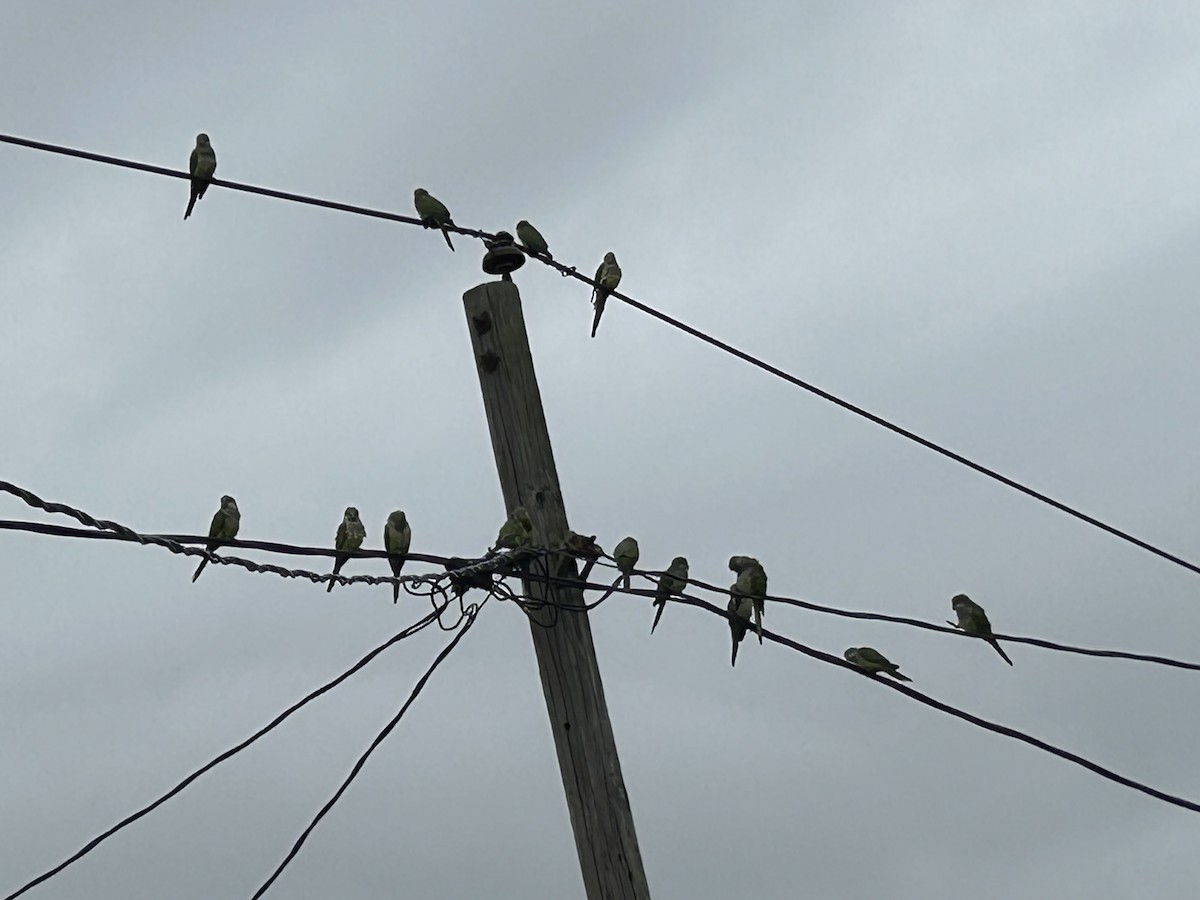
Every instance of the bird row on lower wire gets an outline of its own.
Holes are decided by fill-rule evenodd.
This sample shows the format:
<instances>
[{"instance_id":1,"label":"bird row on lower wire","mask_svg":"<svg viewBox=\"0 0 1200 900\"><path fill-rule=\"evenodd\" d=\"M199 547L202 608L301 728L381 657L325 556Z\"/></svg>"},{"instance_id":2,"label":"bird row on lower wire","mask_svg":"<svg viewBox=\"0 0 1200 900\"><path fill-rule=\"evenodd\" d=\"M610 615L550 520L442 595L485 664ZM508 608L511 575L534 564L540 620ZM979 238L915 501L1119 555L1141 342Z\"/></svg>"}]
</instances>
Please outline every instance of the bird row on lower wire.
<instances>
[{"instance_id":1,"label":"bird row on lower wire","mask_svg":"<svg viewBox=\"0 0 1200 900\"><path fill-rule=\"evenodd\" d=\"M947 624L960 629L966 633L979 637L989 642L1005 662L1012 666L1012 661L1001 647L993 634L989 619L981 606L973 601L965 594L957 594L951 599L951 604L957 616L957 623L947 620ZM879 673L890 675L900 681L913 680L899 672L899 667L872 647L850 647L843 653L845 659L865 672L872 674Z\"/></svg>"},{"instance_id":2,"label":"bird row on lower wire","mask_svg":"<svg viewBox=\"0 0 1200 900\"><path fill-rule=\"evenodd\" d=\"M399 577L405 562L404 555L410 550L412 533L404 511L396 510L389 515L384 527L384 548L391 555L388 560L394 576ZM350 553L361 548L366 532L356 507L347 507L336 533L334 548L337 552L332 573L335 577L350 558ZM221 499L221 505L211 521L206 548L211 554L222 542L232 540L237 536L240 526L240 512L233 496L225 495ZM191 579L194 583L208 563L208 558L203 558ZM399 599L399 582L394 587L394 603ZM331 579L326 592L332 591L336 581Z\"/></svg>"},{"instance_id":3,"label":"bird row on lower wire","mask_svg":"<svg viewBox=\"0 0 1200 900\"><path fill-rule=\"evenodd\" d=\"M732 641L731 664L735 667L738 649L752 623L762 644L762 623L767 595L767 574L758 559L737 554L729 559L728 568L738 576L731 587L727 608ZM950 601L959 621L948 624L988 641L1009 665L1013 664L996 639L984 609L964 594L957 594ZM386 518L383 541L393 575L399 578L411 545L412 531L403 510L395 510ZM334 539L335 558L332 575L337 576L354 551L360 550L367 534L356 507L347 507ZM670 598L681 593L689 582L689 562L684 556L675 557L657 583L653 604L656 610L650 633L654 634ZM492 551L504 550L517 551L531 547L533 539L533 524L525 507L516 508L501 527ZM211 521L206 548L212 554L223 541L235 539L240 527L240 513L235 498L226 494ZM902 681L912 680L901 674L897 666L872 647L850 647L843 653L846 659L866 673L884 673ZM641 554L637 539L627 536L616 544L612 555L627 591ZM585 554L595 559L604 552L591 539L573 535L586 547ZM477 583L468 579L454 588L460 594L472 586L490 586L491 576L484 575ZM191 580L195 581L209 562L207 557L200 562ZM469 561L457 559L447 562L448 567L461 567ZM400 589L398 583L393 585L395 603ZM326 592L332 591L336 581L331 578Z\"/></svg>"},{"instance_id":4,"label":"bird row on lower wire","mask_svg":"<svg viewBox=\"0 0 1200 900\"><path fill-rule=\"evenodd\" d=\"M396 510L389 514L384 527L383 543L393 575L399 579L411 546L412 531L404 510ZM354 551L360 550L367 534L357 508L352 506L345 509L343 519L336 532L334 543L335 554L332 575L337 576ZM211 520L206 548L212 554L222 543L236 538L240 528L240 511L234 497L223 495L220 507ZM529 547L532 541L532 523L524 507L517 507L499 530L496 543L490 552L503 549L514 550ZM455 590L460 595L471 587L490 587L492 579L486 572L451 580ZM472 560L451 557L446 564L449 570L466 567ZM195 571L192 581L196 581L208 563L209 559L203 558ZM398 601L400 587L398 582L393 584L394 602ZM330 593L337 582L332 577L326 590Z\"/></svg>"},{"instance_id":5,"label":"bird row on lower wire","mask_svg":"<svg viewBox=\"0 0 1200 900\"><path fill-rule=\"evenodd\" d=\"M203 198L214 176L217 165L215 151L207 134L199 133L189 161L190 195L184 218L189 218L197 201ZM620 282L622 274L614 253L608 251L596 272L592 301L595 311L591 334L594 339L607 298ZM447 226L455 226L449 211L445 205L422 187L414 190L414 206L423 227L440 229L449 248L454 251ZM547 242L538 230L525 219L516 224L516 233L526 253L552 260Z\"/></svg>"},{"instance_id":6,"label":"bird row on lower wire","mask_svg":"<svg viewBox=\"0 0 1200 900\"><path fill-rule=\"evenodd\" d=\"M739 647L752 623L762 644L762 622L767 596L767 577L763 566L754 557L735 555L729 559L728 568L738 576L731 586L727 609L731 634L731 666L735 666ZM959 621L946 623L988 641L1010 667L1012 662L993 635L991 624L983 608L964 594L957 594L950 601ZM689 566L686 557L676 557L658 582L653 603L657 608L650 633L656 629L668 601L673 595L681 593L688 582ZM844 653L845 659L867 674L883 673L902 681L912 680L899 672L899 667L872 647L850 647ZM625 588L629 589L631 576L639 559L639 546L634 538L626 537L614 547L613 558L623 575Z\"/></svg>"}]
</instances>

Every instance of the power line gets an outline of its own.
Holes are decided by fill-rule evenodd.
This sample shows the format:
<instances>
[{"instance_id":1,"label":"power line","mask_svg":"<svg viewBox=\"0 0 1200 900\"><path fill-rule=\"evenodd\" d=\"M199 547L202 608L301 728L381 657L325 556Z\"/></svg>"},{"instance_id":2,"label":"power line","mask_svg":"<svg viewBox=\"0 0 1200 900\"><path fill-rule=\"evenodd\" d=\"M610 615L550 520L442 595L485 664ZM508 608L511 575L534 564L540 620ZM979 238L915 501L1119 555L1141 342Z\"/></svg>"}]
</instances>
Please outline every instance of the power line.
<instances>
[{"instance_id":1,"label":"power line","mask_svg":"<svg viewBox=\"0 0 1200 900\"><path fill-rule=\"evenodd\" d=\"M28 882L2 900L13 900L62 871L97 848L101 843L148 814L182 791L217 765L244 750L271 731L308 703L336 687L365 666L385 650L402 640L424 629L440 616L449 603L444 603L407 628L399 632L372 650L340 675L313 691L278 715L265 726L238 744L230 748L193 772L171 789L149 804L139 809L91 840L71 856Z\"/></svg>"},{"instance_id":2,"label":"power line","mask_svg":"<svg viewBox=\"0 0 1200 900\"><path fill-rule=\"evenodd\" d=\"M188 546L168 536L139 533L124 525L110 520L100 520L83 511L61 503L46 501L29 491L6 481L0 481L0 490L14 495L31 507L71 517L92 529L113 533L112 539L131 541L144 545L159 546L179 555L204 557L213 563L238 566L253 572L274 574L282 577L305 579L317 583L333 581L343 585L362 583L374 585L399 583L411 595L413 585L429 584L436 587L444 581L497 570L513 563L512 554L502 551L446 572L403 576L342 576L297 569L293 570L231 556L218 556L203 547ZM76 538L95 538L93 532L60 528L40 523L10 522L6 523L9 529L45 533L53 533ZM334 551L321 548L300 548L276 543L274 552L291 552L306 555L333 555ZM388 557L384 551L352 551L354 557ZM210 539L197 536L181 536L184 541L207 545ZM244 541L232 540L219 543L235 546L252 544Z\"/></svg>"},{"instance_id":3,"label":"power line","mask_svg":"<svg viewBox=\"0 0 1200 900\"><path fill-rule=\"evenodd\" d=\"M211 185L303 204L424 227L418 218L375 209L252 185L213 178ZM190 173L168 168L13 136L0 134L0 141L37 150L84 159L91 161L190 181ZM493 234L450 224L443 227L449 230L469 237L493 239Z\"/></svg>"},{"instance_id":4,"label":"power line","mask_svg":"<svg viewBox=\"0 0 1200 900\"><path fill-rule=\"evenodd\" d=\"M386 559L390 557L439 565L446 563L449 557L420 553L390 554L385 550L362 549L353 551L339 551L332 548L316 547L237 538L221 541L221 546L260 550L285 555L320 557L335 557L344 555L353 558L371 558ZM139 543L136 537L122 533L64 526L48 523L17 520L0 520L0 529L80 539L103 540ZM158 538L183 545L205 545L212 539L202 535L140 533L143 538Z\"/></svg>"},{"instance_id":5,"label":"power line","mask_svg":"<svg viewBox=\"0 0 1200 900\"><path fill-rule=\"evenodd\" d=\"M1200 804L1162 791L1121 775L1094 762L1020 731L982 718L937 700L906 685L880 678L874 679L918 701L983 729L1015 739L1082 767L1102 777L1168 803L1200 813ZM562 610L573 612L585 612L615 592L654 598L656 590L630 588L625 589L616 584L581 584L576 580L546 575L552 581L606 592L597 603L580 607L561 605ZM763 637L814 658L862 674L860 670L845 660L802 644L764 628L762 632ZM1113 651L1093 651L1029 639L1024 642L1090 655L1118 656L1179 666L1183 668L1200 668L1194 664ZM673 602L696 607L731 621L735 615L702 599L685 595L676 595L669 598ZM703 584L705 589L728 595L730 591ZM944 629L947 633L962 634L954 629ZM927 625L917 620L910 620L910 624ZM535 574L531 578L535 580L541 577ZM933 625L933 630L944 630ZM636 571L632 574L646 575Z\"/></svg>"},{"instance_id":6,"label":"power line","mask_svg":"<svg viewBox=\"0 0 1200 900\"><path fill-rule=\"evenodd\" d=\"M387 737L400 721L434 672L470 629L474 623L482 607L472 604L468 609L466 622L450 642L437 656L429 668L415 685L408 698L396 714L384 727L361 756L339 788L321 809L297 839L288 853L275 870L253 895L251 900L258 900L271 886L296 855L319 822L333 807L359 773L372 753Z\"/></svg>"},{"instance_id":7,"label":"power line","mask_svg":"<svg viewBox=\"0 0 1200 900\"><path fill-rule=\"evenodd\" d=\"M874 676L873 681L905 695L912 699L981 728L1023 742L1088 770L1106 779L1130 788L1167 803L1195 812L1200 812L1200 804L1159 790L1119 774L1094 762L1015 729L992 722L937 700L902 683ZM863 674L859 669L845 660L804 645L763 628L763 637L820 661ZM675 602L700 608L733 622L735 615L698 598L676 596Z\"/></svg>"},{"instance_id":8,"label":"power line","mask_svg":"<svg viewBox=\"0 0 1200 900\"><path fill-rule=\"evenodd\" d=\"M1001 641L1031 645L1046 649L1091 657L1125 659L1192 671L1200 671L1200 664L1163 656L1118 650L1097 649L1059 643L1039 638L1006 634L995 631L992 636ZM800 599L767 594L764 600L849 619L878 621L903 625L974 640L984 639L953 627L890 614L845 609L821 605ZM657 593L655 589L633 588L625 589L619 586L620 579L612 584L589 582L583 583L550 575L550 581L562 584L569 584L602 593L599 599L583 606L560 605L563 610L574 612L591 611L614 593L653 599ZM724 596L731 596L733 591L689 577L686 584ZM634 569L630 574L654 581L664 573ZM601 561L602 565L615 568L611 563ZM522 605L530 605L528 601L522 601Z\"/></svg>"},{"instance_id":9,"label":"power line","mask_svg":"<svg viewBox=\"0 0 1200 900\"><path fill-rule=\"evenodd\" d=\"M610 295L651 316L816 396L1021 493L1194 573L1200 574L1200 564L1195 564L1032 488L808 382L623 293L613 290ZM211 184L236 190L413 225L421 225L420 220L413 217L244 184L214 179ZM29 148L177 178L190 179L190 173L7 135L0 134L0 141ZM571 267L550 259L530 255L535 260L595 288L595 281ZM448 224L447 229L466 236L489 240L496 236L485 232Z\"/></svg>"},{"instance_id":10,"label":"power line","mask_svg":"<svg viewBox=\"0 0 1200 900\"><path fill-rule=\"evenodd\" d=\"M211 539L200 535L128 533L69 527L48 523L17 520L0 520L0 531L16 531L77 539L129 542L160 546L173 551L169 544L205 546ZM334 549L237 538L219 542L221 546L260 550L283 555L318 557L335 557L343 555L356 559L380 559L397 558L443 566L456 558L424 553L389 554L386 550L363 549L345 552ZM488 558L489 566L473 566L445 573L429 573L406 575L397 577L339 576L339 583L391 583L398 580L402 583L421 583L432 578L443 579L449 574L470 574L474 571L486 571L490 568L500 568L499 563L512 563L506 555L500 554ZM328 581L331 574L294 570L285 570L234 557L219 557L217 562L290 577L309 578ZM181 548L177 553L187 553Z\"/></svg>"},{"instance_id":11,"label":"power line","mask_svg":"<svg viewBox=\"0 0 1200 900\"><path fill-rule=\"evenodd\" d=\"M1030 487L886 419L703 332L626 295L613 291L611 295L644 312L793 385L809 392L875 424L971 469L985 476L1142 549L1200 575L1200 565L1195 564ZM592 281L573 272L564 272L590 284Z\"/></svg>"},{"instance_id":12,"label":"power line","mask_svg":"<svg viewBox=\"0 0 1200 900\"><path fill-rule=\"evenodd\" d=\"M104 840L161 805L216 765L245 748L274 728L299 708L342 682L393 643L427 626L445 609L445 605L378 647L340 676L295 704L254 735L199 769L166 794L94 839L67 860L31 881L3 900L12 900L56 874L92 850ZM1073 763L1105 778L1163 801L1193 811L1200 811L1200 804L1164 792L1119 774L1096 763L1020 731L994 723L944 703L902 684L876 678L881 683L933 708L989 731L1015 739ZM464 612L465 624L420 680L402 708L370 745L336 793L317 814L280 865L254 896L261 897L296 855L311 832L342 795L365 764L368 757L395 727L432 674L474 622L482 605L473 604ZM853 666L839 658L804 645L764 628L763 637L820 661L860 672ZM730 621L731 614L699 598L684 595L672 597L672 602L696 607ZM583 587L650 597L654 594L653 590L587 584ZM702 588L720 593L729 592L700 583ZM571 579L547 576L558 582L578 583Z\"/></svg>"},{"instance_id":13,"label":"power line","mask_svg":"<svg viewBox=\"0 0 1200 900\"><path fill-rule=\"evenodd\" d=\"M1044 639L996 632L992 635L998 640L1091 657L1125 659L1192 671L1200 671L1200 664L1158 655L1119 650L1099 649L1065 644ZM970 639L982 639L953 627L897 615L832 607L786 596L766 595L765 600L838 617L898 624ZM207 537L184 535L131 535L110 531L73 528L46 523L0 520L0 531L13 530L79 539L108 540L139 542L139 538L158 537L172 542L205 545ZM518 574L512 558L485 558L480 563L439 573L400 576L400 580L410 594L424 594L411 588L468 576L473 572L490 572L506 578ZM554 627L559 609L571 612L585 612L596 608L615 593L653 598L654 589L622 589L615 583L611 585L591 582L578 582L556 576L536 575L557 584L568 584L603 593L599 598L580 607L562 604L552 607L556 617L544 627ZM333 557L339 552L332 549L293 545L274 542L234 539L228 545L288 555ZM319 581L330 579L330 575L300 570L289 570L224 555L219 561L253 570ZM389 576L338 576L343 583L390 584L394 579ZM447 566L455 557L409 553L404 559ZM501 597L515 602L527 611L543 608L546 604L503 591ZM690 577L689 585L726 596L731 596L731 590ZM354 558L388 558L384 550L360 550L349 553ZM635 569L631 574L653 580L663 573ZM46 503L46 507L72 509L62 504ZM611 563L602 560L600 564L615 569ZM0 490L7 484L0 481Z\"/></svg>"},{"instance_id":14,"label":"power line","mask_svg":"<svg viewBox=\"0 0 1200 900\"><path fill-rule=\"evenodd\" d=\"M871 620L903 625L974 640L984 639L954 627L896 615L866 611L851 610L827 606L799 599L766 594L765 600L830 615L859 620ZM1039 638L994 632L992 636L997 640L1013 643L1025 644L1051 650L1081 655L1104 658L1117 658L1162 665L1185 670L1200 671L1200 664L1162 656L1128 651L1086 648L1081 646L1064 644ZM727 596L732 596L732 590L689 578L689 584Z\"/></svg>"}]
</instances>

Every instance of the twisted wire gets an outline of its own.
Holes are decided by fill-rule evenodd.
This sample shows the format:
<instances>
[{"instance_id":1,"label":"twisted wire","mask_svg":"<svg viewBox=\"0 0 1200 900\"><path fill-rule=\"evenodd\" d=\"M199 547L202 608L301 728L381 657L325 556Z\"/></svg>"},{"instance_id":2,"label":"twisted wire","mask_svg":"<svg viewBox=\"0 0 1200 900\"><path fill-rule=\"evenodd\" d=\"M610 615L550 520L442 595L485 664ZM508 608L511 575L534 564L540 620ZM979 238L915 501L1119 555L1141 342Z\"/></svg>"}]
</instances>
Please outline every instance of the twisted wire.
<instances>
[{"instance_id":1,"label":"twisted wire","mask_svg":"<svg viewBox=\"0 0 1200 900\"><path fill-rule=\"evenodd\" d=\"M44 523L0 522L0 529L94 539L101 533L108 535L107 539L128 541L160 547L180 555L205 557L211 563L237 566L252 572L308 580L314 583L324 583L332 580L341 585L361 583L372 585L415 585L434 584L475 574L497 571L511 566L511 553L500 551L450 571L399 576L335 575L300 569L292 569L233 556L219 556L202 546L188 547L187 543L206 545L212 539L199 536L175 536L143 534L114 521L98 519L83 511L62 503L46 501L29 491L6 481L0 481L0 490L16 496L28 505L52 513L68 516L96 531L69 529ZM303 547L274 543L234 539L219 542L223 545L253 547L278 553L314 556L333 556L339 553L332 549ZM354 558L389 558L387 551L359 550L347 554ZM404 554L405 559L445 563L448 558L422 554Z\"/></svg>"},{"instance_id":2,"label":"twisted wire","mask_svg":"<svg viewBox=\"0 0 1200 900\"><path fill-rule=\"evenodd\" d=\"M33 507L70 516L82 522L113 529L109 531L77 529L51 524L0 520L0 530L15 530L76 538L118 540L165 546L184 543L207 544L207 537L180 535L141 535L117 523L95 519L88 514L64 504L45 501L26 490L0 480L0 490L14 494ZM445 572L399 576L336 576L340 583L391 584L398 580L409 595L424 597L436 593L448 599L444 584L482 573L494 573L506 577L518 574L518 560L506 550ZM619 588L620 577L610 585L548 575L535 576L548 584L603 592L597 601L581 604L554 602L504 591L539 626L554 627L559 611L587 612L596 608L615 593L654 598L654 589ZM1121 650L1089 648L1033 637L994 632L994 639L1089 657L1124 659L1191 671L1200 671L1200 663L1153 654ZM779 595L765 595L768 601L844 618L886 622L966 638L983 640L954 627L891 614L845 609ZM319 582L332 578L331 574L289 569L222 555L215 560L249 569ZM226 544L284 554L333 557L336 550L239 539ZM725 596L733 595L729 589L689 577L687 584ZM446 565L453 557L409 553L403 558ZM359 550L349 554L356 558L388 558L385 550ZM533 549L522 552L535 559L564 554L562 550ZM655 582L662 572L634 569L630 575ZM550 608L551 621L543 622L531 614ZM616 566L607 555L598 564L615 570ZM197 548L181 548L177 552L197 554ZM457 625L446 626L438 619L443 630L453 630ZM460 621L463 614L459 595Z\"/></svg>"}]
</instances>

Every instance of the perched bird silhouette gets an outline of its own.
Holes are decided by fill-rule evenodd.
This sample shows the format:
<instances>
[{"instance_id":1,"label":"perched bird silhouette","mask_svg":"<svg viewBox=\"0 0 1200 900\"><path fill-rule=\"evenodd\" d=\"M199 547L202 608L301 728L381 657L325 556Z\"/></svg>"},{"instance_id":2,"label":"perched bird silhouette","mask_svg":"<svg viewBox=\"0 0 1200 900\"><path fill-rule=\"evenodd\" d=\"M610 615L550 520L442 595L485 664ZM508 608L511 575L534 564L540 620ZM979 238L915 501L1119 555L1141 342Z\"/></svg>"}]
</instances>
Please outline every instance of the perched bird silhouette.
<instances>
[{"instance_id":1,"label":"perched bird silhouette","mask_svg":"<svg viewBox=\"0 0 1200 900\"><path fill-rule=\"evenodd\" d=\"M952 607L957 615L957 623L948 621L947 623L962 630L966 633L980 637L989 642L1005 662L1012 666L1012 662L993 635L991 624L983 608L972 600L965 594L957 594L952 599Z\"/></svg>"},{"instance_id":2,"label":"perched bird silhouette","mask_svg":"<svg viewBox=\"0 0 1200 900\"><path fill-rule=\"evenodd\" d=\"M454 252L448 230L445 226L454 225L447 207L421 187L414 190L414 205L423 226L427 228L439 228L442 232L448 247Z\"/></svg>"},{"instance_id":3,"label":"perched bird silhouette","mask_svg":"<svg viewBox=\"0 0 1200 900\"><path fill-rule=\"evenodd\" d=\"M365 528L362 523L357 508L348 506L345 510L343 520L338 529L335 538L335 550L340 551L336 556L332 573L335 576L339 574L343 566L350 558L350 552L357 550L361 547L366 535ZM327 588L327 592L331 592L336 582L335 578L331 579Z\"/></svg>"},{"instance_id":4,"label":"perched bird silhouette","mask_svg":"<svg viewBox=\"0 0 1200 900\"><path fill-rule=\"evenodd\" d=\"M593 304L595 312L591 335L594 339L607 299L612 291L616 289L620 282L622 274L614 253L608 251L596 272L594 280L596 284L593 293Z\"/></svg>"},{"instance_id":5,"label":"perched bird silhouette","mask_svg":"<svg viewBox=\"0 0 1200 900\"><path fill-rule=\"evenodd\" d=\"M755 625L760 645L762 644L762 619L764 614L765 598L767 591L767 577L765 571L756 558L745 556L732 556L729 561L729 569L737 574L737 579L731 590L738 596L748 596L752 599Z\"/></svg>"},{"instance_id":6,"label":"perched bird silhouette","mask_svg":"<svg viewBox=\"0 0 1200 900\"><path fill-rule=\"evenodd\" d=\"M405 563L404 554L407 554L411 545L412 532L404 511L396 510L389 515L384 528L384 547L389 555L388 560L393 575L398 578L400 576ZM394 597L394 603L398 602L400 586L397 582L393 585Z\"/></svg>"},{"instance_id":7,"label":"perched bird silhouette","mask_svg":"<svg viewBox=\"0 0 1200 900\"><path fill-rule=\"evenodd\" d=\"M544 255L549 261L553 259L546 241L539 231L527 220L520 220L516 226L516 234L527 252L537 255Z\"/></svg>"},{"instance_id":8,"label":"perched bird silhouette","mask_svg":"<svg viewBox=\"0 0 1200 900\"><path fill-rule=\"evenodd\" d=\"M671 596L682 592L687 582L689 574L689 566L688 561L685 557L679 556L674 558L664 574L659 578L653 603L657 610L652 626L652 635L660 620Z\"/></svg>"},{"instance_id":9,"label":"perched bird silhouette","mask_svg":"<svg viewBox=\"0 0 1200 900\"><path fill-rule=\"evenodd\" d=\"M910 678L900 673L898 665L893 663L876 650L870 647L850 647L844 653L845 659L868 674L881 673L889 675L899 681L910 682Z\"/></svg>"},{"instance_id":10,"label":"perched bird silhouette","mask_svg":"<svg viewBox=\"0 0 1200 900\"><path fill-rule=\"evenodd\" d=\"M190 189L190 198L185 212L184 219L188 219L192 213L196 201L202 199L214 175L217 163L215 153L207 134L199 133L196 139L196 145L191 153L189 163L189 172L191 176Z\"/></svg>"},{"instance_id":11,"label":"perched bird silhouette","mask_svg":"<svg viewBox=\"0 0 1200 900\"><path fill-rule=\"evenodd\" d=\"M532 523L525 506L515 508L500 529L493 550L505 549L516 550L528 546L532 541Z\"/></svg>"},{"instance_id":12,"label":"perched bird silhouette","mask_svg":"<svg viewBox=\"0 0 1200 900\"><path fill-rule=\"evenodd\" d=\"M240 526L240 512L233 496L223 495L220 507L212 519L208 535L210 539L206 545L206 549L211 553L215 551L221 542L231 540L237 536ZM191 580L195 582L208 563L208 558L202 558Z\"/></svg>"},{"instance_id":13,"label":"perched bird silhouette","mask_svg":"<svg viewBox=\"0 0 1200 900\"><path fill-rule=\"evenodd\" d=\"M751 597L744 596L731 596L726 610L737 618L728 619L732 638L731 667L735 666L738 647L745 636L750 623L753 607Z\"/></svg>"},{"instance_id":14,"label":"perched bird silhouette","mask_svg":"<svg viewBox=\"0 0 1200 900\"><path fill-rule=\"evenodd\" d=\"M613 556L619 570L623 575L624 588L629 591L631 584L631 574L639 560L640 552L637 540L630 536L623 539L614 547Z\"/></svg>"}]
</instances>

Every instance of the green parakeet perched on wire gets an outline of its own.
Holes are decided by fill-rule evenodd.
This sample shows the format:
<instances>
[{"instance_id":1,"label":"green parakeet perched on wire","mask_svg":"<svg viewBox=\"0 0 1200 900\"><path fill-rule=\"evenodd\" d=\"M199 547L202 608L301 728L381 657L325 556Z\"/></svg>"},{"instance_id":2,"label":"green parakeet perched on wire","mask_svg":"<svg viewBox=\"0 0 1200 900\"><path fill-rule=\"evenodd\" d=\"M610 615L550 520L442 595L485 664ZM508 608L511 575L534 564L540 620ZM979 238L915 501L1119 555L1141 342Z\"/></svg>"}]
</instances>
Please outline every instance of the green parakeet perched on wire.
<instances>
[{"instance_id":1,"label":"green parakeet perched on wire","mask_svg":"<svg viewBox=\"0 0 1200 900\"><path fill-rule=\"evenodd\" d=\"M391 570L395 577L399 577L406 561L402 556L408 553L411 543L412 532L405 513L401 510L396 510L389 515L384 527L384 548L390 554L388 559ZM394 593L394 603L398 602L398 596L401 586L397 583L393 585Z\"/></svg>"},{"instance_id":2,"label":"green parakeet perched on wire","mask_svg":"<svg viewBox=\"0 0 1200 900\"><path fill-rule=\"evenodd\" d=\"M900 673L898 665L893 663L876 650L870 647L850 647L844 653L845 659L863 671L872 674L879 672L889 675L899 681L910 682L910 678Z\"/></svg>"},{"instance_id":3,"label":"green parakeet perched on wire","mask_svg":"<svg viewBox=\"0 0 1200 900\"><path fill-rule=\"evenodd\" d=\"M515 508L500 529L493 550L503 549L516 550L528 546L532 541L532 523L525 506Z\"/></svg>"},{"instance_id":4,"label":"green parakeet perched on wire","mask_svg":"<svg viewBox=\"0 0 1200 900\"><path fill-rule=\"evenodd\" d=\"M516 226L516 235L523 245L527 252L531 252L535 255L540 254L551 260L553 259L546 241L539 231L528 220L520 220Z\"/></svg>"},{"instance_id":5,"label":"green parakeet perched on wire","mask_svg":"<svg viewBox=\"0 0 1200 900\"><path fill-rule=\"evenodd\" d=\"M427 228L440 228L450 249L454 251L446 225L454 225L447 207L421 187L414 190L414 205L422 224Z\"/></svg>"},{"instance_id":6,"label":"green parakeet perched on wire","mask_svg":"<svg viewBox=\"0 0 1200 900\"><path fill-rule=\"evenodd\" d=\"M337 576L346 562L350 559L349 552L357 550L361 547L366 535L365 528L362 523L357 508L348 506L345 510L343 520L338 529L335 538L335 550L339 551L335 558L332 574ZM332 591L336 581L331 579L327 588L327 592Z\"/></svg>"},{"instance_id":7,"label":"green parakeet perched on wire","mask_svg":"<svg viewBox=\"0 0 1200 900\"><path fill-rule=\"evenodd\" d=\"M664 574L659 578L653 603L657 610L652 626L652 635L660 620L670 597L683 591L689 576L689 564L685 557L680 556L674 558Z\"/></svg>"},{"instance_id":8,"label":"green parakeet perched on wire","mask_svg":"<svg viewBox=\"0 0 1200 900\"><path fill-rule=\"evenodd\" d=\"M985 612L982 607L973 601L965 594L957 594L952 599L952 607L956 613L958 619L957 623L949 622L947 623L962 630L966 633L980 637L989 642L1006 663L1012 666L1012 662L993 635L992 628Z\"/></svg>"},{"instance_id":9,"label":"green parakeet perched on wire","mask_svg":"<svg viewBox=\"0 0 1200 900\"><path fill-rule=\"evenodd\" d=\"M736 665L736 658L739 644L744 638L750 623L753 607L751 597L743 595L739 596L730 596L727 606L727 612L734 614L735 618L729 619L732 640L731 667Z\"/></svg>"},{"instance_id":10,"label":"green parakeet perched on wire","mask_svg":"<svg viewBox=\"0 0 1200 900\"><path fill-rule=\"evenodd\" d=\"M767 577L763 568L756 558L745 556L732 556L729 561L729 569L737 574L737 579L732 591L739 596L747 596L752 599L755 625L760 645L762 644L762 618L764 614L765 598L767 591Z\"/></svg>"},{"instance_id":11,"label":"green parakeet perched on wire","mask_svg":"<svg viewBox=\"0 0 1200 900\"><path fill-rule=\"evenodd\" d=\"M231 540L237 536L240 526L240 512L233 496L225 495L221 499L220 509L215 513L210 525L208 534L209 540L205 547L210 553L215 551L221 542ZM208 563L208 558L202 558L191 580L195 582Z\"/></svg>"},{"instance_id":12,"label":"green parakeet perched on wire","mask_svg":"<svg viewBox=\"0 0 1200 900\"><path fill-rule=\"evenodd\" d=\"M199 133L196 139L196 145L191 153L189 163L189 172L191 176L190 199L184 215L185 220L189 218L197 200L202 199L214 175L217 164L215 154L207 134Z\"/></svg>"},{"instance_id":13,"label":"green parakeet perched on wire","mask_svg":"<svg viewBox=\"0 0 1200 900\"><path fill-rule=\"evenodd\" d=\"M626 590L630 590L631 582L631 575L639 559L640 553L637 541L632 537L626 537L619 542L614 549L613 556L618 568L624 577L623 585Z\"/></svg>"},{"instance_id":14,"label":"green parakeet perched on wire","mask_svg":"<svg viewBox=\"0 0 1200 900\"><path fill-rule=\"evenodd\" d=\"M622 273L613 252L608 252L596 272L594 280L596 284L593 293L593 304L595 312L591 335L594 339L608 296L619 286Z\"/></svg>"}]
</instances>

